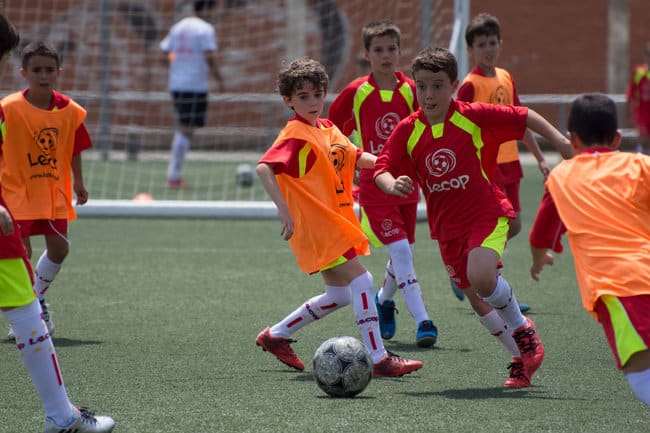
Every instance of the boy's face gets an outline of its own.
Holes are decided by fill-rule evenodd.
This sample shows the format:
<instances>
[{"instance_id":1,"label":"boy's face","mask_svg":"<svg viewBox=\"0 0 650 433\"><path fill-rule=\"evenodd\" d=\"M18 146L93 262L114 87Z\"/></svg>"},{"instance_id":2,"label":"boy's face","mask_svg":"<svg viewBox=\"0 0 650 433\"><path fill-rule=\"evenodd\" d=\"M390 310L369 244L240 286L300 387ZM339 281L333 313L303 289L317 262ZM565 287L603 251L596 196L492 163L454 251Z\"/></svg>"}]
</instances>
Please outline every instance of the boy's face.
<instances>
[{"instance_id":1,"label":"boy's face","mask_svg":"<svg viewBox=\"0 0 650 433\"><path fill-rule=\"evenodd\" d=\"M375 74L393 74L397 66L398 59L400 54L400 50L396 39L392 36L388 35L381 36L372 38L370 45L365 54L366 59L370 62L372 71Z\"/></svg>"},{"instance_id":2,"label":"boy's face","mask_svg":"<svg viewBox=\"0 0 650 433\"><path fill-rule=\"evenodd\" d=\"M54 86L61 70L57 65L57 61L53 58L48 56L34 55L28 61L26 68L22 68L20 72L24 79L28 82L30 92L35 92L50 93L54 90Z\"/></svg>"},{"instance_id":3,"label":"boy's face","mask_svg":"<svg viewBox=\"0 0 650 433\"><path fill-rule=\"evenodd\" d=\"M497 35L479 35L474 38L472 46L468 47L468 51L475 64L485 70L492 71L496 66L501 49L501 42Z\"/></svg>"},{"instance_id":4,"label":"boy's face","mask_svg":"<svg viewBox=\"0 0 650 433\"><path fill-rule=\"evenodd\" d=\"M309 122L313 125L315 125L317 120L321 115L324 107L324 103L326 94L321 88L317 88L311 83L305 81L302 86L293 91L291 97L283 97L285 103L288 107L293 109L295 113Z\"/></svg>"},{"instance_id":5,"label":"boy's face","mask_svg":"<svg viewBox=\"0 0 650 433\"><path fill-rule=\"evenodd\" d=\"M431 124L443 122L447 114L452 96L458 85L458 80L451 82L449 76L444 72L434 72L424 69L414 73L414 78L418 103Z\"/></svg>"}]
</instances>

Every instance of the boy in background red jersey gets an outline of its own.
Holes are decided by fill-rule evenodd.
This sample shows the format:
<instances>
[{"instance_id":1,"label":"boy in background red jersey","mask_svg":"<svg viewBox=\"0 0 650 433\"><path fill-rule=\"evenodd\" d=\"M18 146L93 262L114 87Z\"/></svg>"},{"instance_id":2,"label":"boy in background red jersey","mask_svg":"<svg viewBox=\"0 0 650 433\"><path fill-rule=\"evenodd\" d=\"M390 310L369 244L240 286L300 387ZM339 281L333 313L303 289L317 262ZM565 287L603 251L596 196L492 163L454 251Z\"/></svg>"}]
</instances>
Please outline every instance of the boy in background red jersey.
<instances>
[{"instance_id":1,"label":"boy in background red jersey","mask_svg":"<svg viewBox=\"0 0 650 433\"><path fill-rule=\"evenodd\" d=\"M4 198L18 224L30 260L32 256L31 236L43 235L46 247L36 264L34 289L39 297L48 331L52 335L54 326L45 298L46 292L60 270L69 250L68 223L77 218L72 204L74 191L77 206L85 204L89 197L83 180L81 152L91 147L91 140L83 122L86 116L86 110L69 98L53 89L61 71L59 53L49 43L36 40L23 48L21 74L28 83L28 89L7 96L1 100L0 121L2 133L0 144L0 174L2 181Z\"/></svg>"},{"instance_id":2,"label":"boy in background red jersey","mask_svg":"<svg viewBox=\"0 0 650 433\"><path fill-rule=\"evenodd\" d=\"M359 141L358 145L365 151L375 155L380 153L386 140L398 122L418 108L413 81L400 71L395 70L400 52L400 29L389 20L368 23L361 31L365 50L365 57L371 64L371 73L355 80L344 88L330 106L328 118L348 137L354 132ZM394 294L399 290L410 313L417 325L416 344L421 347L432 347L437 340L438 330L428 315L414 268L412 246L415 241L417 210L420 194L417 188L405 199L386 194L375 185L373 179L373 169L364 169L359 174L359 203L363 228L374 247L387 246L389 255L383 285L374 296L378 312L381 334L384 339L391 339L396 331Z\"/></svg>"},{"instance_id":3,"label":"boy in background red jersey","mask_svg":"<svg viewBox=\"0 0 650 433\"><path fill-rule=\"evenodd\" d=\"M513 290L497 268L507 240L509 218L514 217L514 210L490 175L495 169L497 153L501 142L522 138L527 126L544 136L565 156L571 156L568 140L539 114L525 107L505 106L457 101L451 98L458 85L456 59L447 49L429 48L419 53L411 64L420 109L399 123L385 144L375 166L375 182L384 192L404 197L412 193L416 179L425 195L431 238L437 240L443 261L450 276L469 298L476 296L486 310L495 310L500 324L493 334L510 333L520 354L510 362L510 377L505 383L505 387L528 387L533 374L541 365L544 355L544 348L532 320L522 315ZM408 162L408 175L401 175L405 158Z\"/></svg>"},{"instance_id":4,"label":"boy in background red jersey","mask_svg":"<svg viewBox=\"0 0 650 433\"><path fill-rule=\"evenodd\" d=\"M0 249L0 310L11 325L15 333L17 347L21 354L21 359L30 376L45 410L46 416L44 433L64 432L95 433L111 432L115 424L114 420L107 416L97 416L85 409L77 409L70 401L63 381L51 336L42 317L42 310L32 286L32 272L18 226L7 208L2 195L4 191L0 189ZM19 35L4 15L0 14L0 66L2 66L9 52L19 44ZM4 177L0 186L4 186Z\"/></svg>"},{"instance_id":5,"label":"boy in background red jersey","mask_svg":"<svg viewBox=\"0 0 650 433\"><path fill-rule=\"evenodd\" d=\"M276 324L263 330L256 338L256 344L275 356L282 362L300 371L304 370L304 364L291 347L291 335L303 327L351 303L362 340L373 357L373 377L403 376L422 367L422 362L401 358L386 351L380 336L376 307L373 302L373 278L356 256L369 254L368 240L362 230L354 211L351 191L355 168L373 168L376 157L355 147L330 120L321 119L329 79L323 66L315 60L302 58L292 62L278 74L278 89L286 105L295 112L295 117L289 120L273 144L259 160L256 171L265 189L277 207L282 229L281 234L289 243L301 270L309 274L320 273L325 284L324 292L308 300Z\"/></svg>"},{"instance_id":6,"label":"boy in background red jersey","mask_svg":"<svg viewBox=\"0 0 650 433\"><path fill-rule=\"evenodd\" d=\"M600 94L588 94L579 97L573 102L568 120L568 127L571 143L577 153L572 159L562 162L552 170L546 182L547 187L529 237L532 255L531 276L537 281L544 266L553 263L553 257L548 251L562 252L561 236L566 232L574 259L575 270L584 308L601 324L619 369L623 371L630 387L638 399L650 406L650 249L650 156L617 151L622 135L618 132L616 105L608 96Z\"/></svg>"},{"instance_id":7,"label":"boy in background red jersey","mask_svg":"<svg viewBox=\"0 0 650 433\"><path fill-rule=\"evenodd\" d=\"M635 150L650 156L650 41L645 45L644 54L644 63L636 67L630 80L626 94L627 99L629 116L638 131L639 137L639 143Z\"/></svg>"}]
</instances>

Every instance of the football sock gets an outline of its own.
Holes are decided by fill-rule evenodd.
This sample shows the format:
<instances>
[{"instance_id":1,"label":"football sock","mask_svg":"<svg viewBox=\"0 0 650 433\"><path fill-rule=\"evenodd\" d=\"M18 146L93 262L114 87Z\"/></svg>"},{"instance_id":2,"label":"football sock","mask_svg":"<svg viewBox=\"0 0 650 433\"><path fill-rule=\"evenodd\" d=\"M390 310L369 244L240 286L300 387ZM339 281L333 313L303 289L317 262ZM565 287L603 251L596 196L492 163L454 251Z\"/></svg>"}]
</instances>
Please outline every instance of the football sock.
<instances>
[{"instance_id":1,"label":"football sock","mask_svg":"<svg viewBox=\"0 0 650 433\"><path fill-rule=\"evenodd\" d=\"M41 255L38 261L35 269L34 290L40 298L43 298L50 285L62 267L62 264L53 262L47 255L47 249Z\"/></svg>"},{"instance_id":2,"label":"football sock","mask_svg":"<svg viewBox=\"0 0 650 433\"><path fill-rule=\"evenodd\" d=\"M273 337L289 338L294 333L303 327L348 304L352 301L352 297L349 286L338 287L325 285L325 292L310 299L294 311L287 316L280 322L271 327L270 332Z\"/></svg>"},{"instance_id":3,"label":"football sock","mask_svg":"<svg viewBox=\"0 0 650 433\"><path fill-rule=\"evenodd\" d=\"M508 329L508 327L503 319L496 310L491 310L490 312L483 316L476 315L481 324L487 329L489 333L499 340L511 354L513 358L521 356L517 345L512 335L512 331Z\"/></svg>"},{"instance_id":4,"label":"football sock","mask_svg":"<svg viewBox=\"0 0 650 433\"><path fill-rule=\"evenodd\" d=\"M415 273L411 246L406 238L392 243L388 245L389 252L393 266L396 284L412 317L418 324L429 319L424 303L420 287Z\"/></svg>"},{"instance_id":5,"label":"football sock","mask_svg":"<svg viewBox=\"0 0 650 433\"><path fill-rule=\"evenodd\" d=\"M527 324L525 317L520 311L518 303L510 286L503 276L499 275L498 274L496 287L490 296L486 297L482 299L496 309L510 329L512 333L518 328Z\"/></svg>"},{"instance_id":6,"label":"football sock","mask_svg":"<svg viewBox=\"0 0 650 433\"><path fill-rule=\"evenodd\" d=\"M181 179L181 172L184 162L186 154L190 146L190 141L185 135L178 131L176 131L173 138L172 144L171 155L168 167L167 176L168 180L172 180L176 181Z\"/></svg>"},{"instance_id":7,"label":"football sock","mask_svg":"<svg viewBox=\"0 0 650 433\"><path fill-rule=\"evenodd\" d=\"M373 298L373 280L370 272L365 273L353 279L350 285L352 292L352 300L355 320L361 334L362 341L371 353L373 359L373 363L377 363L385 357L387 353L384 347L381 339L376 307Z\"/></svg>"},{"instance_id":8,"label":"football sock","mask_svg":"<svg viewBox=\"0 0 650 433\"><path fill-rule=\"evenodd\" d=\"M650 369L647 369L640 372L629 373L625 375L629 385L636 397L650 407Z\"/></svg>"},{"instance_id":9,"label":"football sock","mask_svg":"<svg viewBox=\"0 0 650 433\"><path fill-rule=\"evenodd\" d=\"M4 315L10 323L15 333L17 347L21 354L22 361L29 373L42 402L47 416L51 418L58 424L63 424L74 415L74 408L69 399L59 368L55 350L50 337L47 333L47 328L41 318L41 308L39 302L35 300L28 305L10 310L4 311Z\"/></svg>"},{"instance_id":10,"label":"football sock","mask_svg":"<svg viewBox=\"0 0 650 433\"><path fill-rule=\"evenodd\" d=\"M398 289L395 279L394 271L392 262L389 258L385 271L385 275L382 287L379 290L377 297L378 301L380 304L388 300L393 300L394 296Z\"/></svg>"}]
</instances>

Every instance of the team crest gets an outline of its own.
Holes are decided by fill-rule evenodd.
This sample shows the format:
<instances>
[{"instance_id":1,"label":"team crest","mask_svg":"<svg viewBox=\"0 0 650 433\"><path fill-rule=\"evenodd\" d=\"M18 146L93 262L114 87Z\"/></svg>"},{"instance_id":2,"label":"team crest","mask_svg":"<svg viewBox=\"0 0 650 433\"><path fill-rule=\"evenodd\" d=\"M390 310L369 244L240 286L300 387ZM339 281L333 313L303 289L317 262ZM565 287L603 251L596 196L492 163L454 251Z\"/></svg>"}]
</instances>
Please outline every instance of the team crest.
<instances>
[{"instance_id":1,"label":"team crest","mask_svg":"<svg viewBox=\"0 0 650 433\"><path fill-rule=\"evenodd\" d=\"M376 131L377 135L382 139L387 140L393 130L400 121L400 117L395 113L391 112L385 114L375 122Z\"/></svg>"},{"instance_id":2,"label":"team crest","mask_svg":"<svg viewBox=\"0 0 650 433\"><path fill-rule=\"evenodd\" d=\"M456 158L454 153L448 149L440 149L428 156L425 163L428 170L431 175L437 177L443 176L454 169L456 164Z\"/></svg>"}]
</instances>

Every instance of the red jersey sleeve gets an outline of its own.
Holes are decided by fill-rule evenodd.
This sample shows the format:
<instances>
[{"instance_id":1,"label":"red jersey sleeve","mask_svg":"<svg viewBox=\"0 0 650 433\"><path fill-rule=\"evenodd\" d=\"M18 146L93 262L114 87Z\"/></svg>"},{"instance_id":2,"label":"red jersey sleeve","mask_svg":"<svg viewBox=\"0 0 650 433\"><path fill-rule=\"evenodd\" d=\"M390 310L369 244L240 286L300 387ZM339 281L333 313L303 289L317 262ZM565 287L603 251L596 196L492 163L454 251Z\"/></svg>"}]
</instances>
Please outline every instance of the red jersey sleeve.
<instances>
[{"instance_id":1,"label":"red jersey sleeve","mask_svg":"<svg viewBox=\"0 0 650 433\"><path fill-rule=\"evenodd\" d=\"M291 138L276 143L266 152L258 162L259 163L270 164L275 174L286 174L293 177L300 177L300 170L299 151L308 143L304 140ZM313 167L316 157L313 152L309 152L306 163L306 173Z\"/></svg>"},{"instance_id":2,"label":"red jersey sleeve","mask_svg":"<svg viewBox=\"0 0 650 433\"><path fill-rule=\"evenodd\" d=\"M83 151L88 149L92 147L92 142L89 134L84 124L82 123L75 132L75 138L74 142L73 155L75 156L79 154Z\"/></svg>"},{"instance_id":3,"label":"red jersey sleeve","mask_svg":"<svg viewBox=\"0 0 650 433\"><path fill-rule=\"evenodd\" d=\"M353 103L356 90L356 86L348 85L343 91L342 90L329 107L328 117L341 131L344 135L349 136L356 127L353 110Z\"/></svg>"},{"instance_id":4,"label":"red jersey sleeve","mask_svg":"<svg viewBox=\"0 0 650 433\"><path fill-rule=\"evenodd\" d=\"M562 235L566 232L566 228L561 220L555 204L549 191L545 189L537 214L529 235L529 242L532 247L537 248L548 248L560 254L563 250L563 246L561 242Z\"/></svg>"},{"instance_id":5,"label":"red jersey sleeve","mask_svg":"<svg viewBox=\"0 0 650 433\"><path fill-rule=\"evenodd\" d=\"M474 102L474 87L470 80L461 85L457 92L457 99L461 101L470 102Z\"/></svg>"}]
</instances>

